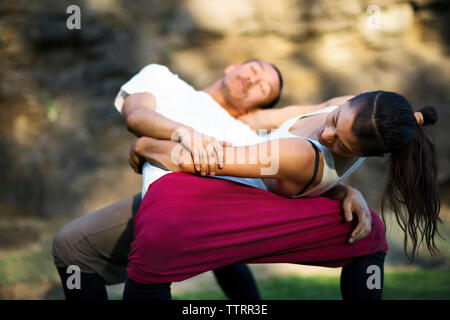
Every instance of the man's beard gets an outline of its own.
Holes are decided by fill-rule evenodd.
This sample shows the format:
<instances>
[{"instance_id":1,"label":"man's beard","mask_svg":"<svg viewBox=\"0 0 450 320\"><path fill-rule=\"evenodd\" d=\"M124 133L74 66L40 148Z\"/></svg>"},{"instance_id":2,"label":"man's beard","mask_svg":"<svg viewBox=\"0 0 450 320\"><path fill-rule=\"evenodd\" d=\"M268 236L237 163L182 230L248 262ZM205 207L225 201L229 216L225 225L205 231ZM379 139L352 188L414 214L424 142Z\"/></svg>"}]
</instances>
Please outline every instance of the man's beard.
<instances>
[{"instance_id":1,"label":"man's beard","mask_svg":"<svg viewBox=\"0 0 450 320\"><path fill-rule=\"evenodd\" d=\"M228 105L233 107L233 108L237 110L238 109L234 103L233 102L233 101L237 101L245 99L247 96L248 91L242 92L241 91L242 95L238 96L233 96L233 93L230 87L231 86L228 86L225 80L222 80L221 85L222 90L224 97L224 98Z\"/></svg>"},{"instance_id":2,"label":"man's beard","mask_svg":"<svg viewBox=\"0 0 450 320\"><path fill-rule=\"evenodd\" d=\"M221 87L223 94L225 100L228 105L232 105L231 102L232 100L232 96L230 88L229 88L225 82L225 80L224 79L221 83Z\"/></svg>"}]
</instances>

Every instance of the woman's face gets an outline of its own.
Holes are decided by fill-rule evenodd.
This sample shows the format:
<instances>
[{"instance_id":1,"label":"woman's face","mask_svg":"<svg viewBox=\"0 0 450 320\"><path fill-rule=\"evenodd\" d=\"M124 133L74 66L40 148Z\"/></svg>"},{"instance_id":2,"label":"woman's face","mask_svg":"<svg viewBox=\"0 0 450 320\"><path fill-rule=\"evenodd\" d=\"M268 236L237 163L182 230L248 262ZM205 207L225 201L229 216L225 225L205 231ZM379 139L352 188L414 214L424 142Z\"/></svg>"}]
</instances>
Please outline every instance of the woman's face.
<instances>
[{"instance_id":1,"label":"woman's face","mask_svg":"<svg viewBox=\"0 0 450 320\"><path fill-rule=\"evenodd\" d=\"M349 157L360 156L361 153L358 147L358 140L352 131L352 126L356 115L355 108L350 107L349 102L347 102L334 110L328 114L326 121L323 127L319 132L318 141L335 154L344 157Z\"/></svg>"}]
</instances>

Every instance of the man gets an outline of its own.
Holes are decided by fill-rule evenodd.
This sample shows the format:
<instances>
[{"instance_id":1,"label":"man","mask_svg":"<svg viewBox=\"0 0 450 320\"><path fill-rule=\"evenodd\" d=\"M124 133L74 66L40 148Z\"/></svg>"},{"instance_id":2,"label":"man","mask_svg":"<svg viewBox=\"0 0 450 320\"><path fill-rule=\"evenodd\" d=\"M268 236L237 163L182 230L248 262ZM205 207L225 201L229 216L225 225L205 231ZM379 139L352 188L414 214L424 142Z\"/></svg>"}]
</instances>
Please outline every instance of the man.
<instances>
[{"instance_id":1,"label":"man","mask_svg":"<svg viewBox=\"0 0 450 320\"><path fill-rule=\"evenodd\" d=\"M214 139L232 140L236 143L249 144L256 142L258 136L233 137L233 128L245 126L250 133L251 129L241 122L235 120L231 117L243 117L250 112L262 108L270 108L278 101L282 87L282 77L273 65L261 60L253 60L242 64L229 66L225 71L224 76L202 91L197 91L172 73L165 67L158 65L150 65L144 68L134 77L122 87L115 101L115 105L125 118L127 128L137 136L147 136L159 139L178 139L182 141L186 136L182 132L207 134L214 132L213 138L201 135L206 144L186 146L192 152L198 173L205 172L205 145L214 145L218 162L221 158L220 147L225 143ZM52 253L61 278L65 294L67 299L107 299L105 284L123 283L126 273L127 257L133 237L133 219L139 207L141 195L136 195L73 221L64 227L55 238ZM215 271L216 278L229 298L236 299L242 298L253 299L260 298L249 269L243 265L232 265ZM67 274L65 269L70 265L78 265L82 271L81 289L69 290L66 285ZM144 180L142 194L144 195L150 183L168 172L146 163L142 169ZM369 225L364 199L355 193L349 198L362 225ZM297 111L299 107L289 107L277 112L279 121ZM318 106L301 107L306 110L323 107L326 103ZM254 111L253 118L258 118L258 113ZM139 165L134 165L135 170L139 170ZM252 117L247 117L250 124Z\"/></svg>"}]
</instances>

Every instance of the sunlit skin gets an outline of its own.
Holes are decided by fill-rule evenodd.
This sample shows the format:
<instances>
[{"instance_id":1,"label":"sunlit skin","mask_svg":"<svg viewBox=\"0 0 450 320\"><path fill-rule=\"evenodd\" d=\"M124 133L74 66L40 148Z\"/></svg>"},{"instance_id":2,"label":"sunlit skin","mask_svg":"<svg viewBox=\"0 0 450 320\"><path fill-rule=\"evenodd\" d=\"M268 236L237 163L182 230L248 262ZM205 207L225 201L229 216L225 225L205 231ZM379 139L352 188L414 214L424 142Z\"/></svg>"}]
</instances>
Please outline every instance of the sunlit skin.
<instances>
[{"instance_id":1,"label":"sunlit skin","mask_svg":"<svg viewBox=\"0 0 450 320\"><path fill-rule=\"evenodd\" d=\"M244 114L248 112L272 101L277 97L280 91L280 84L278 75L275 69L267 62L260 60L253 61L238 65L236 64L230 66L225 69L223 77L204 90L208 93L234 117Z\"/></svg>"}]
</instances>

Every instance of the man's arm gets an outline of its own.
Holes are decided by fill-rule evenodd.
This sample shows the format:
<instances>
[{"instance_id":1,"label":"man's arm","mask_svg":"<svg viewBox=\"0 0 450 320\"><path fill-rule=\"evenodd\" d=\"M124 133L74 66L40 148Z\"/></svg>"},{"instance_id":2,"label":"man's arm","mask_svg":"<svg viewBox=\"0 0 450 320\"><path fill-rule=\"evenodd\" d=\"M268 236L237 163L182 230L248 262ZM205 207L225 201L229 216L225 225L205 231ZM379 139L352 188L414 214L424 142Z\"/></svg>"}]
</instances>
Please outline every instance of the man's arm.
<instances>
[{"instance_id":1,"label":"man's arm","mask_svg":"<svg viewBox=\"0 0 450 320\"><path fill-rule=\"evenodd\" d=\"M156 99L151 93L137 93L137 94L127 95L124 100L123 104L122 113L125 119L128 130L133 133L138 137L147 137L160 140L175 141L179 142L190 152L195 165L194 167L197 173L206 170L206 166L213 167L217 161L219 168L223 168L223 146L231 146L230 142L220 141L202 134L190 127L167 118L155 111L156 107ZM205 156L204 149L206 145L210 145L216 156ZM137 166L136 168L132 166L137 173L141 172L142 161ZM123 91L119 94L123 95Z\"/></svg>"},{"instance_id":2,"label":"man's arm","mask_svg":"<svg viewBox=\"0 0 450 320\"><path fill-rule=\"evenodd\" d=\"M125 118L127 129L138 137L145 136L157 139L170 140L174 131L183 128L187 130L192 130L191 128L175 121L169 119L156 112L156 98L150 93L137 93L135 94L127 95L124 101L122 111L123 117Z\"/></svg>"},{"instance_id":3,"label":"man's arm","mask_svg":"<svg viewBox=\"0 0 450 320\"><path fill-rule=\"evenodd\" d=\"M326 107L334 105L341 105L354 96L348 96L343 96L330 99L320 104L312 105L290 106L282 108L273 109L259 110L238 117L238 120L241 120L255 130L262 129L274 129L279 127L285 121L296 116L313 112Z\"/></svg>"}]
</instances>

